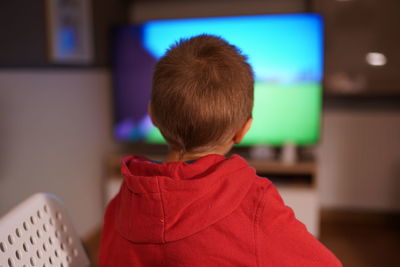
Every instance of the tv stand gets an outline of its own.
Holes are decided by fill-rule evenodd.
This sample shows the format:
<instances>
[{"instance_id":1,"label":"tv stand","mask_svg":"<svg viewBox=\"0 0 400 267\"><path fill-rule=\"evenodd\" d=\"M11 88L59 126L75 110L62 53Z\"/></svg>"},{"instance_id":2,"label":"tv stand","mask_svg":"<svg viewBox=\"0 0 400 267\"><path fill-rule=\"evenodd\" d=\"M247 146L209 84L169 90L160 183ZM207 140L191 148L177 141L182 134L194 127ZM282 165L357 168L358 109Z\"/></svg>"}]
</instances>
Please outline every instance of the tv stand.
<instances>
[{"instance_id":1,"label":"tv stand","mask_svg":"<svg viewBox=\"0 0 400 267\"><path fill-rule=\"evenodd\" d=\"M259 176L268 178L276 185L286 205L290 206L294 211L297 218L306 225L309 232L318 238L319 232L320 215L317 185L317 165L315 160L299 161L291 164L283 163L279 161L253 160L249 159L248 162L256 171ZM120 185L122 181L120 173L120 162L124 154L112 154L106 160L106 176L104 180L104 205L119 191ZM148 157L155 160L160 160L160 156Z\"/></svg>"}]
</instances>

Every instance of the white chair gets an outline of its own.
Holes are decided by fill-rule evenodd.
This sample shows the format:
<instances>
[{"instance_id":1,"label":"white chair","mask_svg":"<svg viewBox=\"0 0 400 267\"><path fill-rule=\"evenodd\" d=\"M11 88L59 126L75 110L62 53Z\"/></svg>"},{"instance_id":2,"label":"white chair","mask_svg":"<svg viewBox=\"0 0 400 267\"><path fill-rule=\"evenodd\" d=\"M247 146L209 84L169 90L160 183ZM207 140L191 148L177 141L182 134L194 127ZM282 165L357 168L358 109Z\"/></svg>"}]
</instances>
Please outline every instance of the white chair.
<instances>
[{"instance_id":1,"label":"white chair","mask_svg":"<svg viewBox=\"0 0 400 267\"><path fill-rule=\"evenodd\" d=\"M79 267L90 265L88 258L76 233L63 205L59 199L53 195L46 193L37 193L21 203L0 219L0 267L20 267L37 266L41 267L56 266L60 267L75 266Z\"/></svg>"}]
</instances>

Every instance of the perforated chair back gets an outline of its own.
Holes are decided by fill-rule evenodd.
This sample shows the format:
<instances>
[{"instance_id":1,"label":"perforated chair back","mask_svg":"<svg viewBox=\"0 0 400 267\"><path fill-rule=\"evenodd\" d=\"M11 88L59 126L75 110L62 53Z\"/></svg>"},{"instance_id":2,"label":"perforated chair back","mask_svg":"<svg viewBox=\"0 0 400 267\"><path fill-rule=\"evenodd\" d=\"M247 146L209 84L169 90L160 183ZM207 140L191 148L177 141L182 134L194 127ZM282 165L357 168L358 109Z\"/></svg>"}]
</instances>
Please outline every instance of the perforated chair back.
<instances>
[{"instance_id":1,"label":"perforated chair back","mask_svg":"<svg viewBox=\"0 0 400 267\"><path fill-rule=\"evenodd\" d=\"M20 266L24 267L33 266L45 267L54 266L62 267L73 266L81 267L90 265L88 258L63 206L60 200L53 195L45 193L37 193L21 203L0 219L0 267L13 267Z\"/></svg>"}]
</instances>

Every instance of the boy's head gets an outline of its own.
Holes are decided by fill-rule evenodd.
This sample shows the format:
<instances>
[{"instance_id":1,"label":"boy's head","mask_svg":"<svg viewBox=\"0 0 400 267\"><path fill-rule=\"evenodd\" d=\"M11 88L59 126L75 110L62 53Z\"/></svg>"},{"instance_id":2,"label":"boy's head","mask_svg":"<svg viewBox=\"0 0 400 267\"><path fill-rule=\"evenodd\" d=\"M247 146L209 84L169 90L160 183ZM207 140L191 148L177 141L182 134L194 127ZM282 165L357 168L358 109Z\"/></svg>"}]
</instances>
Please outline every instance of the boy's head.
<instances>
[{"instance_id":1,"label":"boy's head","mask_svg":"<svg viewBox=\"0 0 400 267\"><path fill-rule=\"evenodd\" d=\"M246 62L247 58L235 47L219 37L208 35L202 35L182 40L171 47L156 65L153 80L150 108L152 119L173 150L183 153L201 153L209 151L220 145L232 140L236 132L251 118L252 114L254 87L254 80L251 66Z\"/></svg>"}]
</instances>

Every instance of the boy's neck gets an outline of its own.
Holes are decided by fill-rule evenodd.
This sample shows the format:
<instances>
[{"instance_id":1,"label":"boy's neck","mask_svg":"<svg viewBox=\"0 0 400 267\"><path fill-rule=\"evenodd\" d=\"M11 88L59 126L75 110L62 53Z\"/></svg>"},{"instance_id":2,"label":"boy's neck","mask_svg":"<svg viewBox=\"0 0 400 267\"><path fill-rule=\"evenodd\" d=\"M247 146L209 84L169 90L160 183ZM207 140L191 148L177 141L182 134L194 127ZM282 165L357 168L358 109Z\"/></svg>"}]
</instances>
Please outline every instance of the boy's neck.
<instances>
[{"instance_id":1,"label":"boy's neck","mask_svg":"<svg viewBox=\"0 0 400 267\"><path fill-rule=\"evenodd\" d=\"M170 152L167 156L164 161L166 162L170 162L187 161L195 160L197 159L208 154L213 154L215 153L193 154L189 153L182 155L180 155L179 151L170 151Z\"/></svg>"},{"instance_id":2,"label":"boy's neck","mask_svg":"<svg viewBox=\"0 0 400 267\"><path fill-rule=\"evenodd\" d=\"M199 153L186 153L182 155L179 151L175 150L171 150L165 159L164 162L170 162L187 161L196 160L204 156L212 154L216 154L224 156L231 149L232 145L233 144L225 144L213 150L205 152Z\"/></svg>"}]
</instances>

